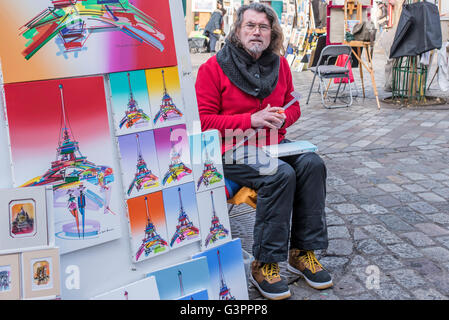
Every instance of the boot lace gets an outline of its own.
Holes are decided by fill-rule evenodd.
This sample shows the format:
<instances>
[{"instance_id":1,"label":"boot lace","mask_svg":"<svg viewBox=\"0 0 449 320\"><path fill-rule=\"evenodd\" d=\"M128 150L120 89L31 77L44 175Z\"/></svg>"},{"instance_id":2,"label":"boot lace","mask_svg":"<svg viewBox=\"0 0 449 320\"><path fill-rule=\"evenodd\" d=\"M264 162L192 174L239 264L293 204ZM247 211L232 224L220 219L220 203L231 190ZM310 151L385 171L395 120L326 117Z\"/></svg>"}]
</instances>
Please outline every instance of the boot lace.
<instances>
[{"instance_id":1,"label":"boot lace","mask_svg":"<svg viewBox=\"0 0 449 320\"><path fill-rule=\"evenodd\" d=\"M325 268L323 268L323 267L317 259L313 251L306 251L306 254L299 257L298 260L304 263L309 270L311 270L312 273L316 273L318 271Z\"/></svg>"},{"instance_id":2,"label":"boot lace","mask_svg":"<svg viewBox=\"0 0 449 320\"><path fill-rule=\"evenodd\" d=\"M278 263L267 263L261 268L263 276L267 278L268 280L272 280L274 278L279 277L280 273L280 269Z\"/></svg>"}]
</instances>

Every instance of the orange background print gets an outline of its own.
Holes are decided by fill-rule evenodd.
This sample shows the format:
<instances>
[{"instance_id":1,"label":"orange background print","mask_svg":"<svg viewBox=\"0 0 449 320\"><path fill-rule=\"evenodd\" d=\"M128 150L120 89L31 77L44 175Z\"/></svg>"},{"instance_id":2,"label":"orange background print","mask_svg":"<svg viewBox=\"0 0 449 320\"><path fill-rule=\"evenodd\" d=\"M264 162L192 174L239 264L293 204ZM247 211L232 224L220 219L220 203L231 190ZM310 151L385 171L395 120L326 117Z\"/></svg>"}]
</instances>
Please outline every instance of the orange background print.
<instances>
[{"instance_id":1,"label":"orange background print","mask_svg":"<svg viewBox=\"0 0 449 320\"><path fill-rule=\"evenodd\" d=\"M131 227L131 231L133 235L139 234L144 232L147 222L146 208L145 201L145 197L148 197L148 210L150 219L156 227L157 230L165 227L165 212L163 202L162 191L157 192L141 196L127 200L128 210L129 219Z\"/></svg>"}]
</instances>

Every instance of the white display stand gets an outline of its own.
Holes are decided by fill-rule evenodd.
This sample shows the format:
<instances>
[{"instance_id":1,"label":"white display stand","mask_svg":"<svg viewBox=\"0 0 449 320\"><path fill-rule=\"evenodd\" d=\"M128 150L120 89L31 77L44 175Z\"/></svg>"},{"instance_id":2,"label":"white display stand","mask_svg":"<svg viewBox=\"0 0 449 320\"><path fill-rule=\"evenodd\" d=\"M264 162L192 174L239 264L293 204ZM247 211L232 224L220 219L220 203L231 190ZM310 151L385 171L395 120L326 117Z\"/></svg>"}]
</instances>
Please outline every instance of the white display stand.
<instances>
[{"instance_id":1,"label":"white display stand","mask_svg":"<svg viewBox=\"0 0 449 320\"><path fill-rule=\"evenodd\" d=\"M188 260L194 254L200 252L200 243L196 242L174 250L162 255L134 264L131 260L131 254L128 222L126 214L125 201L123 201L121 206L117 211L120 216L122 235L119 239L95 246L62 255L60 259L61 287L61 299L65 300L78 299L89 299L95 296L136 281L143 279L144 275L158 269ZM179 0L169 0L174 38L182 97L185 108L186 124L189 135L201 132L198 112L188 44L185 26L183 10ZM4 102L1 98L0 103L0 187L8 188L13 186L13 179L10 166L10 155L4 109ZM115 136L111 117L109 116L111 137ZM121 175L117 175L118 184L122 183ZM119 167L119 161L116 157L114 167ZM108 93L108 111L111 111L109 95Z\"/></svg>"}]
</instances>

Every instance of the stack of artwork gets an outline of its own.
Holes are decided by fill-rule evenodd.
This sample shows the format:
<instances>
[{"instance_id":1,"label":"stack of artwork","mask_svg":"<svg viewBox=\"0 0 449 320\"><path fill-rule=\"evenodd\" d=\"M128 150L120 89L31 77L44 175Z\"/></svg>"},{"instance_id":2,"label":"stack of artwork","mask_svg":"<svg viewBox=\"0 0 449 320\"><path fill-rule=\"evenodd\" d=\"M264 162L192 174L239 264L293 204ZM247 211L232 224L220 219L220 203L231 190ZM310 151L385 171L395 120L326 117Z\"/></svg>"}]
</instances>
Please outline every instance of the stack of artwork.
<instances>
[{"instance_id":1,"label":"stack of artwork","mask_svg":"<svg viewBox=\"0 0 449 320\"><path fill-rule=\"evenodd\" d=\"M0 206L2 214L0 220L0 300L6 299L10 300L44 298L54 298L60 294L59 257L59 251L54 246L54 237L52 233L51 204L52 190L45 187L38 187L34 188L4 189L0 191Z\"/></svg>"},{"instance_id":2,"label":"stack of artwork","mask_svg":"<svg viewBox=\"0 0 449 320\"><path fill-rule=\"evenodd\" d=\"M208 131L188 136L186 125L187 106L182 95L169 5L169 1L123 0L19 0L0 2L0 25L3 31L0 46L0 82L7 121L13 188L8 191L0 190L1 213L0 218L0 277L0 298L38 298L59 294L59 256L99 245L123 237L121 219L124 215L128 218L131 262L136 263L197 243L200 252L211 252L212 258L199 256L175 267L165 268L149 277L96 297L102 299L205 299L246 297L238 290L218 296L210 281L216 278L210 267L219 259L221 293L228 259L241 260L227 257L225 247L231 242L230 225L228 216L219 135L217 131ZM232 275L226 276L227 284L234 281ZM172 282L177 284L176 290L166 286ZM53 245L59 249L49 249Z\"/></svg>"}]
</instances>

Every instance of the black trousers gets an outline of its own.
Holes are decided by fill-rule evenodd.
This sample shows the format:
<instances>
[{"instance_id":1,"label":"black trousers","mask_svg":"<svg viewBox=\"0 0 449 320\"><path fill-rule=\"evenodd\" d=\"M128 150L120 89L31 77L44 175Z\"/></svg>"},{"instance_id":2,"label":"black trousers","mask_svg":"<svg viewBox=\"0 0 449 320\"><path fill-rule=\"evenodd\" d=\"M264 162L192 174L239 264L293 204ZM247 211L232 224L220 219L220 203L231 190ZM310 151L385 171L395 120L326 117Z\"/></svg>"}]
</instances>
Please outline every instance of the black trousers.
<instances>
[{"instance_id":1,"label":"black trousers","mask_svg":"<svg viewBox=\"0 0 449 320\"><path fill-rule=\"evenodd\" d=\"M244 146L232 153L225 154L223 160L224 173L225 177L241 185L257 190L257 199L256 218L254 228L254 235L253 254L256 260L266 263L286 261L288 257L289 240L291 248L306 250L326 249L328 245L327 227L325 215L326 182L327 172L324 162L316 153L307 153L279 158L280 159L268 157L261 149L253 146Z\"/></svg>"}]
</instances>

